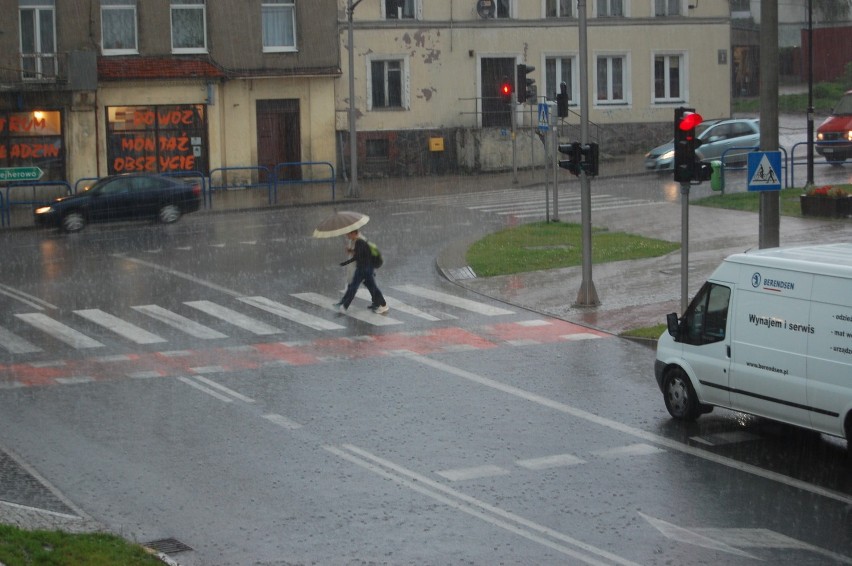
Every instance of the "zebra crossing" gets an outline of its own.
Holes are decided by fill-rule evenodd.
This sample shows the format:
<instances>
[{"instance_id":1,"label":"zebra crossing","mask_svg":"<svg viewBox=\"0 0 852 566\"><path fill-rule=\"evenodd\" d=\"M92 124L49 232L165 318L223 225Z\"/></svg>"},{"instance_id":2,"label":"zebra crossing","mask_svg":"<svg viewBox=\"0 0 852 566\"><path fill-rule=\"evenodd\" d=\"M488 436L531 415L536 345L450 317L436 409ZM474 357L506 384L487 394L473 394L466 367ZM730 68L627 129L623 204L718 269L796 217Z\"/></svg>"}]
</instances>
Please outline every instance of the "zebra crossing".
<instances>
[{"instance_id":1,"label":"zebra crossing","mask_svg":"<svg viewBox=\"0 0 852 566\"><path fill-rule=\"evenodd\" d=\"M444 206L484 212L526 220L543 219L548 215L548 204L543 186L535 188L517 188L449 195L424 196L401 199L397 202L435 206ZM654 201L646 199L634 199L604 194L593 194L591 197L592 211L601 211L652 205ZM558 196L558 213L565 216L581 213L580 192L562 190ZM550 215L554 213L551 194Z\"/></svg>"},{"instance_id":2,"label":"zebra crossing","mask_svg":"<svg viewBox=\"0 0 852 566\"><path fill-rule=\"evenodd\" d=\"M102 350L116 342L130 346L162 345L184 337L192 343L194 339L209 342L248 334L255 337L291 336L307 330L323 333L340 333L347 329L347 319L354 319L376 329L412 324L431 323L456 320L459 316L474 315L488 319L515 315L514 310L473 300L413 284L390 286L391 294L385 297L391 309L390 315L381 315L364 308L371 297L365 289L359 290L356 301L343 316L333 307L337 298L314 292L297 292L278 300L261 296L245 296L229 297L220 301L202 300L187 300L170 309L156 304L132 305L123 314L96 308L77 309L60 315L59 309L33 305L39 312L16 313L7 321L0 320L0 350L13 355L23 355L55 350L63 344L70 349L83 351Z\"/></svg>"}]
</instances>

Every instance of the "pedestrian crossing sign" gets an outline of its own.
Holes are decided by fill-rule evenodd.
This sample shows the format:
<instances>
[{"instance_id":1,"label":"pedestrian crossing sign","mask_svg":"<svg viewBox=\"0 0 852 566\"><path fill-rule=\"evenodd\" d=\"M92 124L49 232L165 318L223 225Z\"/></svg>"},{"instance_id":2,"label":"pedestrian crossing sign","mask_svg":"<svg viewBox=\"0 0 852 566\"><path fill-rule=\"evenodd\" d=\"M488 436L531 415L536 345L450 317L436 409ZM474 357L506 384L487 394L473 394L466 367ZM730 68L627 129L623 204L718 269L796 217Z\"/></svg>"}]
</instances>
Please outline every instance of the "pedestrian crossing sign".
<instances>
[{"instance_id":1,"label":"pedestrian crossing sign","mask_svg":"<svg viewBox=\"0 0 852 566\"><path fill-rule=\"evenodd\" d=\"M781 151L767 151L765 152L752 152L748 154L748 165L747 169L748 187L748 191L781 190L781 184L780 178L781 168Z\"/></svg>"},{"instance_id":2,"label":"pedestrian crossing sign","mask_svg":"<svg viewBox=\"0 0 852 566\"><path fill-rule=\"evenodd\" d=\"M549 111L547 103L538 103L538 128L540 132L545 132L549 130Z\"/></svg>"}]
</instances>

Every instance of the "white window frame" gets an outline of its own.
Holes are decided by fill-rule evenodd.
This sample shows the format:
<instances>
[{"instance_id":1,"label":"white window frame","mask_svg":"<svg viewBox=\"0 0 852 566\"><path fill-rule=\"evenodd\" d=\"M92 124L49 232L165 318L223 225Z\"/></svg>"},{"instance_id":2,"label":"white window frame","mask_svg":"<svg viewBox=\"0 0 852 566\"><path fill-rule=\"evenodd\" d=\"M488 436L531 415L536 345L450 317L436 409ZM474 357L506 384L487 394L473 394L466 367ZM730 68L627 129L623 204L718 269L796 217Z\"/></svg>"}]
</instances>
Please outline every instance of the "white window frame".
<instances>
[{"instance_id":1,"label":"white window frame","mask_svg":"<svg viewBox=\"0 0 852 566\"><path fill-rule=\"evenodd\" d=\"M598 0L589 0L593 8L593 17L599 18L618 17L630 17L630 0L622 0L622 7L623 15L615 16L610 15L612 11L612 2L615 0L604 0L608 6L605 14L601 14L598 9Z\"/></svg>"},{"instance_id":2,"label":"white window frame","mask_svg":"<svg viewBox=\"0 0 852 566\"><path fill-rule=\"evenodd\" d=\"M413 18L394 18L388 17L386 10L386 0L381 0L381 13L382 19L394 21L395 20L399 21L412 20L410 19L418 20L422 20L422 0L404 0L413 4L413 11L414 15Z\"/></svg>"},{"instance_id":3,"label":"white window frame","mask_svg":"<svg viewBox=\"0 0 852 566\"><path fill-rule=\"evenodd\" d=\"M263 0L261 7L261 26L264 28L266 24L264 14L274 12L282 12L278 17L286 17L288 10L291 16L289 24L291 26L292 40L292 45L268 45L264 44L262 50L265 53L278 52L296 52L298 49L298 44L296 20L296 0ZM263 43L267 41L263 29L261 31Z\"/></svg>"},{"instance_id":4,"label":"white window frame","mask_svg":"<svg viewBox=\"0 0 852 566\"><path fill-rule=\"evenodd\" d=\"M205 0L172 0L170 8L171 38L171 42L172 53L178 54L207 53L207 36L206 13L206 7ZM201 13L202 33L202 45L190 47L175 47L175 15L176 11L198 11Z\"/></svg>"},{"instance_id":5,"label":"white window frame","mask_svg":"<svg viewBox=\"0 0 852 566\"><path fill-rule=\"evenodd\" d=\"M515 19L517 16L517 0L505 0L508 4L508 15L502 16L499 13L498 5L501 0L494 0L495 4L494 19Z\"/></svg>"},{"instance_id":6,"label":"white window frame","mask_svg":"<svg viewBox=\"0 0 852 566\"><path fill-rule=\"evenodd\" d=\"M21 76L23 81L35 81L54 80L58 74L57 52L56 17L55 0L19 0L19 52L21 56ZM24 53L23 39L24 35L22 15L22 11L33 11L33 30L34 52ZM41 27L41 12L52 12L50 32L52 38L54 52L48 53L42 51L42 42L45 31ZM34 64L30 70L24 62L30 58Z\"/></svg>"},{"instance_id":7,"label":"white window frame","mask_svg":"<svg viewBox=\"0 0 852 566\"><path fill-rule=\"evenodd\" d=\"M602 108L621 107L629 107L632 103L631 76L631 61L629 52L598 52L594 54L593 79L593 96L594 106ZM617 58L622 60L622 79L623 97L619 99L612 99L612 68L611 61ZM608 59L607 86L607 98L603 100L598 99L598 63L600 59Z\"/></svg>"},{"instance_id":8,"label":"white window frame","mask_svg":"<svg viewBox=\"0 0 852 566\"><path fill-rule=\"evenodd\" d=\"M673 0L652 0L650 8L651 8L651 17L667 17L682 16L686 15L685 8L686 10L685 1L683 0L674 0L677 5L678 13L675 14L669 13L669 4ZM664 14L657 14L657 2L664 2L665 12Z\"/></svg>"},{"instance_id":9,"label":"white window frame","mask_svg":"<svg viewBox=\"0 0 852 566\"><path fill-rule=\"evenodd\" d=\"M568 91L569 99L569 107L579 105L579 55L575 52L573 53L546 53L543 55L542 68L542 75L544 84L542 95L549 96L547 89L549 76L547 62L552 59L557 60L569 59L571 62L571 78ZM555 78L555 91L553 100L556 100L555 95L559 93L559 84L564 81L562 65L559 64L558 74Z\"/></svg>"},{"instance_id":10,"label":"white window frame","mask_svg":"<svg viewBox=\"0 0 852 566\"><path fill-rule=\"evenodd\" d=\"M568 0L568 9L570 13L567 15L562 15L561 4L562 4L561 0L541 0L541 10L542 18L549 19L569 19L577 17L576 10L572 7L576 5L576 0ZM555 6L557 14L556 16L547 16L547 4L551 1L555 2Z\"/></svg>"},{"instance_id":11,"label":"white window frame","mask_svg":"<svg viewBox=\"0 0 852 566\"><path fill-rule=\"evenodd\" d=\"M367 91L366 95L367 111L406 111L410 110L410 74L409 57L405 55L391 54L371 54L365 57L366 63ZM401 62L401 92L400 94L401 106L384 106L376 108L373 107L373 86L372 66L374 62L386 62L389 61L397 61Z\"/></svg>"},{"instance_id":12,"label":"white window frame","mask_svg":"<svg viewBox=\"0 0 852 566\"><path fill-rule=\"evenodd\" d=\"M104 55L115 55L138 54L138 28L137 5L136 0L101 0L101 50ZM104 45L104 15L109 12L116 12L118 11L131 11L133 18L133 28L132 47L111 48Z\"/></svg>"},{"instance_id":13,"label":"white window frame","mask_svg":"<svg viewBox=\"0 0 852 566\"><path fill-rule=\"evenodd\" d=\"M681 103L688 100L688 94L687 57L685 52L671 51L651 52L651 99L653 104L662 104ZM657 57L665 57L665 88L666 94L662 97L657 97L656 92L656 61ZM680 75L679 79L680 87L680 94L677 96L672 96L669 90L671 84L670 63L672 58L678 58Z\"/></svg>"}]
</instances>

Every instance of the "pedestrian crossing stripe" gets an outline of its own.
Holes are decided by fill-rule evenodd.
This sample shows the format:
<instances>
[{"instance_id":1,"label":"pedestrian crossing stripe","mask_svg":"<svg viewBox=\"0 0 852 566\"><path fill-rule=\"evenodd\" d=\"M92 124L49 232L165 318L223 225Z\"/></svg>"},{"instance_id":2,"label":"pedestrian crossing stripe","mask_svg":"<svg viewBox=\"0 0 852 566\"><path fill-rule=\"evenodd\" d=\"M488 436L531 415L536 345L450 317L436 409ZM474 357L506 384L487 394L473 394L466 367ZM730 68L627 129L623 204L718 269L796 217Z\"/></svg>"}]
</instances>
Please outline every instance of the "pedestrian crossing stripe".
<instances>
[{"instance_id":1,"label":"pedestrian crossing stripe","mask_svg":"<svg viewBox=\"0 0 852 566\"><path fill-rule=\"evenodd\" d=\"M780 190L781 186L780 176L781 164L780 152L776 151L772 152L753 152L748 155L748 191Z\"/></svg>"}]
</instances>

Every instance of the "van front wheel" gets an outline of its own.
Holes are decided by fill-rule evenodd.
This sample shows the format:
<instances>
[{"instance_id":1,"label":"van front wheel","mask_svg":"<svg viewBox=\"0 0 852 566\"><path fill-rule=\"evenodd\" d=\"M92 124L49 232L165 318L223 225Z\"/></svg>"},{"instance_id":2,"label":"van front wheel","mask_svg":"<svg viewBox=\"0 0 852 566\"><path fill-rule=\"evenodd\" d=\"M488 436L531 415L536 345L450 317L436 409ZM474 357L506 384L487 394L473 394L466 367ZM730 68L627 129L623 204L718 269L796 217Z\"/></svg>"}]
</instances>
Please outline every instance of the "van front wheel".
<instances>
[{"instance_id":1,"label":"van front wheel","mask_svg":"<svg viewBox=\"0 0 852 566\"><path fill-rule=\"evenodd\" d=\"M663 388L665 404L667 409L671 416L679 420L692 421L696 420L701 413L696 394L686 373L680 368L673 368L666 375Z\"/></svg>"}]
</instances>

